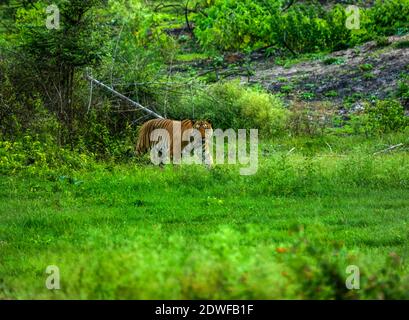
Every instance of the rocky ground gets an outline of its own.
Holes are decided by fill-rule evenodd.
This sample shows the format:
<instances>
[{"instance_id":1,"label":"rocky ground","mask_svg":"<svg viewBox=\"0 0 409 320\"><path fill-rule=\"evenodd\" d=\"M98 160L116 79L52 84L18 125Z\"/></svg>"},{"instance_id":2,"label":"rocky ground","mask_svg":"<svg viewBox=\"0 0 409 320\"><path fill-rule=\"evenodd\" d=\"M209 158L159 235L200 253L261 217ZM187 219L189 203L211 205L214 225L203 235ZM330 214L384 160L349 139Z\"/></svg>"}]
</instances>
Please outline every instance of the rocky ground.
<instances>
[{"instance_id":1,"label":"rocky ground","mask_svg":"<svg viewBox=\"0 0 409 320\"><path fill-rule=\"evenodd\" d=\"M383 99L394 95L398 84L404 74L409 75L409 35L400 37L396 36L387 38L388 42L381 45L375 42L370 42L350 49L339 51L326 55L312 55L294 59L281 60L276 57L265 58L264 54L256 54L252 56L250 63L250 77L244 66L246 64L244 55L236 54L225 55L223 66L219 68L218 73L221 79L232 79L239 78L243 82L248 82L261 85L269 91L282 94L288 100L299 99L313 101L328 100L337 105L354 104L359 104L361 100L367 100L373 98ZM210 59L209 60L194 61L190 64L183 63L180 67L182 72L188 66L197 70L199 74L207 74L213 70Z\"/></svg>"},{"instance_id":2,"label":"rocky ground","mask_svg":"<svg viewBox=\"0 0 409 320\"><path fill-rule=\"evenodd\" d=\"M174 72L190 72L194 69L198 78L202 77L207 81L213 81L227 79L238 79L242 82L260 85L272 93L279 94L289 103L296 100L311 102L327 101L336 108L349 112L361 109L364 101L396 97L397 90L400 82L404 80L409 83L409 35L388 37L380 41L374 41L352 48L327 54L313 54L292 58L280 58L280 56L274 56L267 58L264 52L255 52L249 57L239 53L225 54L221 63L217 67L210 58L194 60L188 62L184 61L172 66ZM409 103L404 102L407 111L409 115Z\"/></svg>"},{"instance_id":3,"label":"rocky ground","mask_svg":"<svg viewBox=\"0 0 409 320\"><path fill-rule=\"evenodd\" d=\"M250 78L250 82L258 83L270 91L284 94L288 99L319 100L330 100L336 104L342 104L346 102L357 103L362 99L379 98L387 98L395 93L398 81L402 78L402 74L409 74L409 36L388 38L390 44L380 47L376 42L370 42L355 48L336 52L316 59L290 63L283 66L277 65L273 59L255 61L253 65L254 73ZM245 82L249 81L248 77L242 76L241 80Z\"/></svg>"}]
</instances>

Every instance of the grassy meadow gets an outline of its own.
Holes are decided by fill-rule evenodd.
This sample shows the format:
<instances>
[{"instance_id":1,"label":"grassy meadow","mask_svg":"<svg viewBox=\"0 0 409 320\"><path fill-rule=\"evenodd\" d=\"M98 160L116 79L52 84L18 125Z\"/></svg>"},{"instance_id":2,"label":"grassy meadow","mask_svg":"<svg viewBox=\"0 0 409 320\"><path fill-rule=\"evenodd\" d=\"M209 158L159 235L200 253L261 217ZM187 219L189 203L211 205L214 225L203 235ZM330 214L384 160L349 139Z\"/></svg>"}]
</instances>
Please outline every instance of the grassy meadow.
<instances>
[{"instance_id":1,"label":"grassy meadow","mask_svg":"<svg viewBox=\"0 0 409 320\"><path fill-rule=\"evenodd\" d=\"M10 174L3 172L0 176L0 299L368 299L409 298L408 264L409 216L409 174L408 135L395 133L382 138L348 137L293 138L265 141L259 145L259 169L254 176L239 176L239 165L220 165L210 170L200 166L166 166L162 169L133 161L127 164L97 163L82 169L53 168L33 170L27 167ZM57 265L60 270L61 290L48 290L45 285L48 265ZM361 274L359 290L348 290L345 285L348 265L358 265ZM397 143L404 143L403 147L389 152L375 153Z\"/></svg>"}]
</instances>

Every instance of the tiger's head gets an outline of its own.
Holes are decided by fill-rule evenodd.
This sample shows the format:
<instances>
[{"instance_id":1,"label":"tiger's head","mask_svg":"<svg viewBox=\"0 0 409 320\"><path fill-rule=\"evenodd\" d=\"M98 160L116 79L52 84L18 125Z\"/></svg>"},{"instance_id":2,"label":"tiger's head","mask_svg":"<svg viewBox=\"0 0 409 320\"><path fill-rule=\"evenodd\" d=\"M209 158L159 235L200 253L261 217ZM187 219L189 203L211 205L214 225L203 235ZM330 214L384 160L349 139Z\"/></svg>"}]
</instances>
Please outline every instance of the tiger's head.
<instances>
[{"instance_id":1,"label":"tiger's head","mask_svg":"<svg viewBox=\"0 0 409 320\"><path fill-rule=\"evenodd\" d=\"M199 120L193 122L192 128L200 133L201 138L202 142L202 162L209 168L213 167L212 166L212 159L211 150L209 150L209 142L210 142L213 135L213 131L212 126L210 122L205 120Z\"/></svg>"},{"instance_id":2,"label":"tiger's head","mask_svg":"<svg viewBox=\"0 0 409 320\"><path fill-rule=\"evenodd\" d=\"M212 134L213 130L212 131L212 126L210 122L203 120L198 120L193 123L193 128L199 131L203 140L206 136L206 131L207 129L207 134Z\"/></svg>"}]
</instances>

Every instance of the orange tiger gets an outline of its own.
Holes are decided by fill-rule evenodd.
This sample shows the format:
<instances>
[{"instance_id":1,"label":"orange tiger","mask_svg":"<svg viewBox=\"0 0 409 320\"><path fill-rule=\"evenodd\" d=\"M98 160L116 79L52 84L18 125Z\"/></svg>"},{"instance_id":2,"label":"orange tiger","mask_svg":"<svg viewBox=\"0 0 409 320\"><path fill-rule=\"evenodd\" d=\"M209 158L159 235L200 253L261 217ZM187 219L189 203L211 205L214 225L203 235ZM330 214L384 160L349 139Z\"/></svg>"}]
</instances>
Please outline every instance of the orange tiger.
<instances>
[{"instance_id":1,"label":"orange tiger","mask_svg":"<svg viewBox=\"0 0 409 320\"><path fill-rule=\"evenodd\" d=\"M176 142L180 144L182 151L189 142L190 141L183 141L182 138L186 130L195 129L199 131L202 140L203 156L203 160L205 160L205 154L208 154L208 148L206 134L212 134L212 126L210 122L202 120L194 121L186 119L186 120L179 121L167 119L153 119L144 123L140 128L135 151L136 155L141 155L145 153L158 143L158 141L152 141L151 133L156 129L165 129L169 135L170 141L167 141L167 146L170 151L170 158L173 159L176 155L174 154L173 145L174 142L173 129L176 125L175 129L180 128L181 131L175 139ZM209 158L211 162L211 157L209 157ZM211 166L211 163L207 164Z\"/></svg>"}]
</instances>

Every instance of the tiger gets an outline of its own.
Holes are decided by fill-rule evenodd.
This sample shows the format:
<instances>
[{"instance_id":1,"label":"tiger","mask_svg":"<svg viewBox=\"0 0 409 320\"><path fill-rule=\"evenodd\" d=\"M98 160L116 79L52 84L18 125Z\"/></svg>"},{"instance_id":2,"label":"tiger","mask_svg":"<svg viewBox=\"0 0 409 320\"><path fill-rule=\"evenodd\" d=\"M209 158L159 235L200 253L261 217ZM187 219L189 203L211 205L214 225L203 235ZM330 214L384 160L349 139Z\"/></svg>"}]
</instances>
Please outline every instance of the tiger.
<instances>
[{"instance_id":1,"label":"tiger","mask_svg":"<svg viewBox=\"0 0 409 320\"><path fill-rule=\"evenodd\" d=\"M141 155L149 151L160 142L152 140L152 133L157 129L163 129L168 132L170 141L162 141L162 143L166 143L166 147L169 151L170 158L173 159L180 156L180 154L173 154L175 153L173 142L180 143L181 151L189 144L189 141L183 141L182 139L183 135L187 130L196 129L200 134L202 145L202 160L208 167L212 167L212 158L209 151L208 139L212 136L213 132L212 126L210 122L205 120L197 120L195 121L187 119L180 121L168 119L152 119L142 124L139 131L135 151L136 156ZM178 137L174 137L174 129L180 128L180 133L176 133Z\"/></svg>"}]
</instances>

